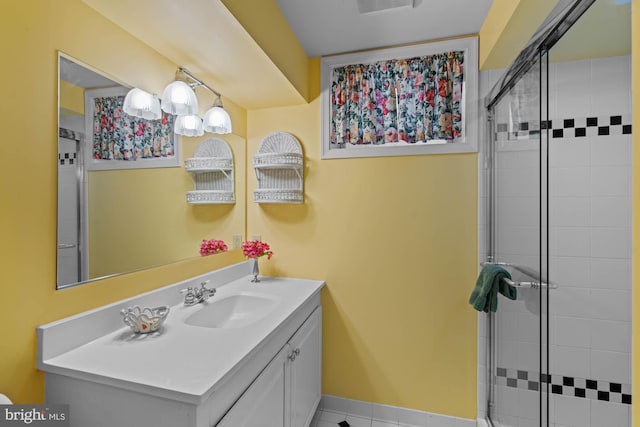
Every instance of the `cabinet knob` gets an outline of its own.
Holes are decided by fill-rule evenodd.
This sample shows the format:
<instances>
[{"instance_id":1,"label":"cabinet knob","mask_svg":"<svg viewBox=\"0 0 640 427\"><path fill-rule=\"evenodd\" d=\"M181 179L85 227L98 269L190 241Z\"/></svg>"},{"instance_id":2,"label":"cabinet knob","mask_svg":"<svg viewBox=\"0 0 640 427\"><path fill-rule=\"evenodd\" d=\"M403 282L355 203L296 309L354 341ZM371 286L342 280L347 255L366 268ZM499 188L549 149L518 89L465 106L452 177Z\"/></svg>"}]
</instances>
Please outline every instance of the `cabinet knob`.
<instances>
[{"instance_id":1,"label":"cabinet knob","mask_svg":"<svg viewBox=\"0 0 640 427\"><path fill-rule=\"evenodd\" d=\"M293 362L300 353L300 349L299 348L295 348L288 357L289 360Z\"/></svg>"}]
</instances>

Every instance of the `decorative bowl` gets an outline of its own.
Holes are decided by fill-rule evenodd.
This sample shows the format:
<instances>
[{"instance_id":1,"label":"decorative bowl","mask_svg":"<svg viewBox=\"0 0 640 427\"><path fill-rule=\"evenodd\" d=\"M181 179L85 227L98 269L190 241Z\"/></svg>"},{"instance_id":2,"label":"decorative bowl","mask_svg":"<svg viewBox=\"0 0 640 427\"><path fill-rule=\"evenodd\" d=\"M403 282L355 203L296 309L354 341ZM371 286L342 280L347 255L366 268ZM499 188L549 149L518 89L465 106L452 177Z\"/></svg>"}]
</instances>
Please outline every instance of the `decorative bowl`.
<instances>
[{"instance_id":1,"label":"decorative bowl","mask_svg":"<svg viewBox=\"0 0 640 427\"><path fill-rule=\"evenodd\" d=\"M158 330L169 313L169 306L161 306L153 308L134 306L121 310L121 314L123 318L124 323L131 327L134 332L140 334L152 333Z\"/></svg>"}]
</instances>

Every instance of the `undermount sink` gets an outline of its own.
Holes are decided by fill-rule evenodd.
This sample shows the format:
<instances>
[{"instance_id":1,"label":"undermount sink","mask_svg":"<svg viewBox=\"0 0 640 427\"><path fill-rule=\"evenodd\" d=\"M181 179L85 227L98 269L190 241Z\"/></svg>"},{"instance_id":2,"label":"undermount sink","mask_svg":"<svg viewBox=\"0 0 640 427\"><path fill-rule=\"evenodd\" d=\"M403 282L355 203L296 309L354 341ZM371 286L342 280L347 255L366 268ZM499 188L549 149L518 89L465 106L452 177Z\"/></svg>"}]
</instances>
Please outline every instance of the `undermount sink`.
<instances>
[{"instance_id":1,"label":"undermount sink","mask_svg":"<svg viewBox=\"0 0 640 427\"><path fill-rule=\"evenodd\" d=\"M185 323L189 325L212 328L240 328L251 324L261 319L271 312L275 307L277 303L276 298L247 294L239 294L217 299L214 297L210 299L197 311L185 319Z\"/></svg>"}]
</instances>

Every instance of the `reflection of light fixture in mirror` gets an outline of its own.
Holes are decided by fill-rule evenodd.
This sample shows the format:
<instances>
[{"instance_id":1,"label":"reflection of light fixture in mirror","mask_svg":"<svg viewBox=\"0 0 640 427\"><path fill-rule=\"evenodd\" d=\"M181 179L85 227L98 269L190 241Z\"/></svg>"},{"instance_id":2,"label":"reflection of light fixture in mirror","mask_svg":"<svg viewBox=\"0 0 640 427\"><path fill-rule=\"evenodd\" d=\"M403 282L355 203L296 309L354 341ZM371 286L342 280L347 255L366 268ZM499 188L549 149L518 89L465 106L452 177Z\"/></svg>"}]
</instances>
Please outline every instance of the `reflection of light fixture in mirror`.
<instances>
[{"instance_id":1,"label":"reflection of light fixture in mirror","mask_svg":"<svg viewBox=\"0 0 640 427\"><path fill-rule=\"evenodd\" d=\"M186 115L182 116L178 116L175 123L174 130L176 134L187 136L200 136L204 134L203 128L202 121L199 116L195 115Z\"/></svg>"},{"instance_id":2,"label":"reflection of light fixture in mirror","mask_svg":"<svg viewBox=\"0 0 640 427\"><path fill-rule=\"evenodd\" d=\"M231 120L229 114L224 110L220 96L218 95L213 107L206 112L203 121L203 129L208 132L220 134L227 134L232 132Z\"/></svg>"},{"instance_id":3,"label":"reflection of light fixture in mirror","mask_svg":"<svg viewBox=\"0 0 640 427\"><path fill-rule=\"evenodd\" d=\"M177 80L168 85L163 94L162 101L162 109L166 112L180 116L194 116L198 114L197 99L194 90L195 88L202 87L213 93L216 97L213 107L207 111L201 124L204 131L221 134L226 134L232 132L231 120L229 114L224 110L221 99L221 94L210 87L197 78L183 67L179 67L177 73L177 78L182 80ZM196 131L196 127L191 130L184 130L189 132ZM188 121L184 120L182 122L186 125ZM176 133L181 134L177 129ZM195 122L190 122L195 126ZM194 106L196 108L188 108Z\"/></svg>"},{"instance_id":4,"label":"reflection of light fixture in mirror","mask_svg":"<svg viewBox=\"0 0 640 427\"><path fill-rule=\"evenodd\" d=\"M123 111L127 114L134 117L141 117L148 120L155 120L161 118L160 102L156 96L137 88L134 88L129 91L125 97L123 105Z\"/></svg>"},{"instance_id":5,"label":"reflection of light fixture in mirror","mask_svg":"<svg viewBox=\"0 0 640 427\"><path fill-rule=\"evenodd\" d=\"M198 100L191 86L184 82L177 80L168 85L164 90L161 104L162 110L170 114L179 115L193 115L198 113Z\"/></svg>"}]
</instances>

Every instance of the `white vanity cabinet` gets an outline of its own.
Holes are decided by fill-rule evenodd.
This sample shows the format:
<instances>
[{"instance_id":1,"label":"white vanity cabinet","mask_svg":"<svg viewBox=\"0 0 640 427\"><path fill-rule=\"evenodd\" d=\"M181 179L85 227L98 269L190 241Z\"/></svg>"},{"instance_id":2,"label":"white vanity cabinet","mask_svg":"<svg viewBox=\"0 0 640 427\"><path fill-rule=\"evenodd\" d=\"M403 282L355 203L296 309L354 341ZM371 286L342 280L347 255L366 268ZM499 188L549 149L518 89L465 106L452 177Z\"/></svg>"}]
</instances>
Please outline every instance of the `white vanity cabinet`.
<instances>
[{"instance_id":1,"label":"white vanity cabinet","mask_svg":"<svg viewBox=\"0 0 640 427\"><path fill-rule=\"evenodd\" d=\"M290 350L288 358L288 366L290 393L290 401L291 427L309 426L312 418L320 400L321 394L321 309L317 308L305 323L290 340Z\"/></svg>"},{"instance_id":2,"label":"white vanity cabinet","mask_svg":"<svg viewBox=\"0 0 640 427\"><path fill-rule=\"evenodd\" d=\"M263 277L259 285L250 282L247 263L224 268L219 274L211 273L140 296L38 327L38 368L45 373L45 403L70 404L70 427L206 427L223 426L308 427L319 402L321 390L321 315L320 292L325 282L313 280ZM270 309L254 322L240 327L214 328L189 325L186 319L207 305L187 307L181 304L179 290L205 280L216 283L218 291L210 303L237 295L269 301ZM172 298L171 312L159 333L135 337L130 330L122 327L120 309L134 305L157 305Z\"/></svg>"},{"instance_id":3,"label":"white vanity cabinet","mask_svg":"<svg viewBox=\"0 0 640 427\"><path fill-rule=\"evenodd\" d=\"M262 426L305 427L309 426L321 397L321 311L318 307L291 339L274 358L220 422L216 427L253 427Z\"/></svg>"},{"instance_id":4,"label":"white vanity cabinet","mask_svg":"<svg viewBox=\"0 0 640 427\"><path fill-rule=\"evenodd\" d=\"M288 344L275 357L220 422L216 427L235 427L268 425L279 426L288 426L285 415L288 411L286 377L285 373L289 348Z\"/></svg>"}]
</instances>

